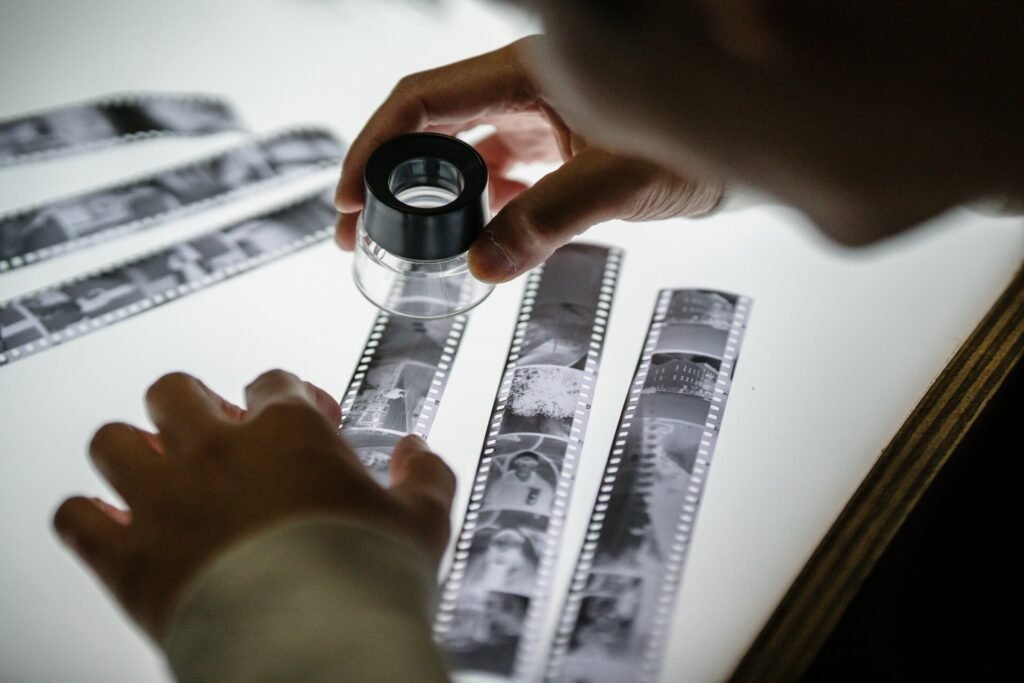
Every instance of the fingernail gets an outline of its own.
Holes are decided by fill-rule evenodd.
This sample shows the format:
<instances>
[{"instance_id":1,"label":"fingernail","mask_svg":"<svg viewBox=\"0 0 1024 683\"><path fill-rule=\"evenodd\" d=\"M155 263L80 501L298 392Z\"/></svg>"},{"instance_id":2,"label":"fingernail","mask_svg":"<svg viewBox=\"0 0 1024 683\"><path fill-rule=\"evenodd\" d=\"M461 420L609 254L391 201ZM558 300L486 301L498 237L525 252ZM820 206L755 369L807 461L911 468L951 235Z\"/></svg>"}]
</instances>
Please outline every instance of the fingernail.
<instances>
[{"instance_id":1,"label":"fingernail","mask_svg":"<svg viewBox=\"0 0 1024 683\"><path fill-rule=\"evenodd\" d=\"M469 253L469 266L474 276L481 281L497 283L506 281L515 275L518 266L506 250L494 236L493 230L487 229L477 239Z\"/></svg>"}]
</instances>

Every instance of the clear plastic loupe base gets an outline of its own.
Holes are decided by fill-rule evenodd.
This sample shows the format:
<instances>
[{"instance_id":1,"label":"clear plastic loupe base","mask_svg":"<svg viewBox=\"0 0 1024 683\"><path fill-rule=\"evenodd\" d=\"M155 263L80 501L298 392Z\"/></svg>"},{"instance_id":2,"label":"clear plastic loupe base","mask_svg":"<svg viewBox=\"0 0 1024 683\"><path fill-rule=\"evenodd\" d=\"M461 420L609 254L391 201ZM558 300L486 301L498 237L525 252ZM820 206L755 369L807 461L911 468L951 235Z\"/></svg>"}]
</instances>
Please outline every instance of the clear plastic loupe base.
<instances>
[{"instance_id":1,"label":"clear plastic loupe base","mask_svg":"<svg viewBox=\"0 0 1024 683\"><path fill-rule=\"evenodd\" d=\"M371 303L388 312L419 319L434 319L452 316L467 311L482 302L493 289L493 285L482 282L470 275L466 253L446 259L430 261L420 261L398 257L382 248L365 232L361 215L358 219L353 271L355 283L360 291Z\"/></svg>"}]
</instances>

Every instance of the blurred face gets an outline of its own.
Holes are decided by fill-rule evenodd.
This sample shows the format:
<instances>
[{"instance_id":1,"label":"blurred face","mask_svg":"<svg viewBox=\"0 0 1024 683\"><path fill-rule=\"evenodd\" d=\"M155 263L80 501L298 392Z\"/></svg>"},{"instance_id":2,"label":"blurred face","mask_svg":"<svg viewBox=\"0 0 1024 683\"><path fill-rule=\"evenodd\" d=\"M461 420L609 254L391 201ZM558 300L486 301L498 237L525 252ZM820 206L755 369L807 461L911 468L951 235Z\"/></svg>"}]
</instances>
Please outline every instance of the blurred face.
<instances>
[{"instance_id":1,"label":"blurred face","mask_svg":"<svg viewBox=\"0 0 1024 683\"><path fill-rule=\"evenodd\" d=\"M525 481L529 479L531 475L539 466L539 462L535 457L529 456L519 456L513 464L513 468L518 479Z\"/></svg>"},{"instance_id":2,"label":"blurred face","mask_svg":"<svg viewBox=\"0 0 1024 683\"><path fill-rule=\"evenodd\" d=\"M523 554L523 547L525 540L517 531L507 529L496 533L489 546L489 560L492 566L507 566L520 564Z\"/></svg>"},{"instance_id":3,"label":"blurred face","mask_svg":"<svg viewBox=\"0 0 1024 683\"><path fill-rule=\"evenodd\" d=\"M593 142L646 157L690 175L708 173L763 189L805 211L826 232L843 243L862 244L892 234L953 205L986 194L1020 195L1024 186L1024 136L1017 134L1024 117L1024 89L1014 86L1024 75L1024 52L1019 47L1024 4L965 0L947 3L822 0L567 0L530 4L543 16L549 40L532 45L534 70L558 111Z\"/></svg>"}]
</instances>

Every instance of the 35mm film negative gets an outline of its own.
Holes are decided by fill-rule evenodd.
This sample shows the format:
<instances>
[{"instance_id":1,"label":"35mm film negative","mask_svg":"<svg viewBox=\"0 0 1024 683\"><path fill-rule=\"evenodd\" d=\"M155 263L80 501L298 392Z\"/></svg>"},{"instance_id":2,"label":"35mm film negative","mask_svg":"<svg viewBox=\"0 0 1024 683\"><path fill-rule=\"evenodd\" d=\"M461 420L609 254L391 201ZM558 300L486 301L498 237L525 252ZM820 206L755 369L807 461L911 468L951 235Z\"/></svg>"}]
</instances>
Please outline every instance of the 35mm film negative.
<instances>
[{"instance_id":1,"label":"35mm film negative","mask_svg":"<svg viewBox=\"0 0 1024 683\"><path fill-rule=\"evenodd\" d=\"M243 128L232 109L220 98L197 95L165 95L125 94L58 107L0 120L0 167L71 154L128 141L161 136L191 136L238 130Z\"/></svg>"},{"instance_id":2,"label":"35mm film negative","mask_svg":"<svg viewBox=\"0 0 1024 683\"><path fill-rule=\"evenodd\" d=\"M0 272L26 265L114 237L137 231L214 205L296 175L338 165L344 153L344 146L326 129L298 128L281 132L227 151L96 190L0 215Z\"/></svg>"},{"instance_id":3,"label":"35mm film negative","mask_svg":"<svg viewBox=\"0 0 1024 683\"><path fill-rule=\"evenodd\" d=\"M543 611L586 426L610 308L616 285L621 258L619 250L574 242L562 248L528 277L514 334L471 491L465 521L457 539L452 566L444 584L434 631L456 670L473 670L508 676L521 664L522 651L531 644L523 639Z\"/></svg>"},{"instance_id":4,"label":"35mm film negative","mask_svg":"<svg viewBox=\"0 0 1024 683\"><path fill-rule=\"evenodd\" d=\"M671 616L751 304L749 299L718 291L662 289L617 430L546 668L547 681L579 683L619 683L623 681L653 682L659 671Z\"/></svg>"},{"instance_id":5,"label":"35mm film negative","mask_svg":"<svg viewBox=\"0 0 1024 683\"><path fill-rule=\"evenodd\" d=\"M467 314L445 318L425 320L396 315L381 311L376 318L354 374L341 403L342 417L341 432L376 481L386 486L393 447L409 432L427 438L432 425L468 320ZM411 301L421 299L434 289L420 288L415 281L406 281L391 296Z\"/></svg>"},{"instance_id":6,"label":"35mm film negative","mask_svg":"<svg viewBox=\"0 0 1024 683\"><path fill-rule=\"evenodd\" d=\"M289 205L204 234L143 256L134 258L29 294L0 303L0 365L12 362L130 317L329 238L337 214L328 191L321 188L314 194Z\"/></svg>"}]
</instances>

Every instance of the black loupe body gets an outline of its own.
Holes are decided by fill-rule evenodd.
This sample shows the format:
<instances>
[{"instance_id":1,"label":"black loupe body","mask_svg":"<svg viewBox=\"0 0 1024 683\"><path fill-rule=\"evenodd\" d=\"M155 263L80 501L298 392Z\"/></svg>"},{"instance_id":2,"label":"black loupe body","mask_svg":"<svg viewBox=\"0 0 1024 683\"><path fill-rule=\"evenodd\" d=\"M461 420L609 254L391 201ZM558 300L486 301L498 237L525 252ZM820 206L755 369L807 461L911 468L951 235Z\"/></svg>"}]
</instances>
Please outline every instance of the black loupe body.
<instances>
[{"instance_id":1,"label":"black loupe body","mask_svg":"<svg viewBox=\"0 0 1024 683\"><path fill-rule=\"evenodd\" d=\"M398 137L381 145L367 160L364 177L366 198L357 229L354 277L361 292L378 307L402 315L421 318L440 318L463 312L481 302L493 288L468 274L467 251L490 218L487 199L487 167L473 147L453 137L430 133L416 133Z\"/></svg>"}]
</instances>

